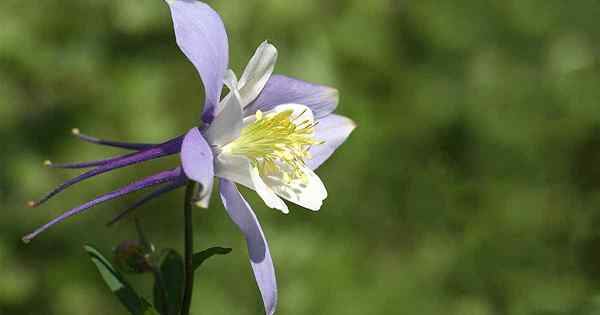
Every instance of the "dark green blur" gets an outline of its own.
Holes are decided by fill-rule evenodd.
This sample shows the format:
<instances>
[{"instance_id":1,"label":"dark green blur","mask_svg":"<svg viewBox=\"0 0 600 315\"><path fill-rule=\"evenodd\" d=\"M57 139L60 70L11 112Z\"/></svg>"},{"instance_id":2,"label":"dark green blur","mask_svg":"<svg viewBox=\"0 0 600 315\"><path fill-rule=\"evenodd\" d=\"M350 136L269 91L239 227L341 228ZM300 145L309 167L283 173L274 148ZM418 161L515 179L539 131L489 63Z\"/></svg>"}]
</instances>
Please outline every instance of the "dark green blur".
<instances>
[{"instance_id":1,"label":"dark green blur","mask_svg":"<svg viewBox=\"0 0 600 315\"><path fill-rule=\"evenodd\" d=\"M338 112L354 119L358 127L344 146L318 171L330 193L319 214L293 206L288 216L266 208L253 192L244 191L261 220L276 264L280 296L278 314L294 315L447 314L465 315L524 314L600 314L600 22L599 0L512 0L498 1L382 0L224 1L209 1L222 14L230 37L231 67L239 73L261 41L268 39L280 49L276 72L339 88L341 97ZM45 169L44 159L60 162L87 160L121 154L119 150L84 144L70 135L71 127L99 137L142 142L157 142L185 132L198 121L203 95L199 77L175 45L168 8L159 0L1 0L0 13L0 314L94 315L127 314L102 281L81 246L91 242L107 254L121 241L137 237L132 219L109 229L103 225L140 194L103 205L53 228L26 246L19 238L52 217L95 196L177 163L177 156L107 174L75 186L38 209L26 208L25 203L79 172ZM193 309L195 315L263 314L262 303L248 264L244 240L213 195L212 208L195 210L195 240L198 250L217 245L234 248L230 255L209 260L197 275ZM146 234L157 246L182 248L182 193L181 189L138 210ZM134 284L150 297L151 276L131 276Z\"/></svg>"}]
</instances>

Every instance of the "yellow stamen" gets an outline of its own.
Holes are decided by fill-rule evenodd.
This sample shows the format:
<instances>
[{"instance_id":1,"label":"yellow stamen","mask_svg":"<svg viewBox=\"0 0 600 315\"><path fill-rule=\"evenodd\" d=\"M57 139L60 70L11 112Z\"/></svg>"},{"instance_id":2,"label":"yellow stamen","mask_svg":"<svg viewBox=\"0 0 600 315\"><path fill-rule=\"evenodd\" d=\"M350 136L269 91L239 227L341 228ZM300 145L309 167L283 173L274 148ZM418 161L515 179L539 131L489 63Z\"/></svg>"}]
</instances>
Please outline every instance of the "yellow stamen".
<instances>
[{"instance_id":1,"label":"yellow stamen","mask_svg":"<svg viewBox=\"0 0 600 315\"><path fill-rule=\"evenodd\" d=\"M306 176L302 170L304 166L304 161L310 158L309 150L311 146L324 143L314 138L314 126L317 124L308 120L297 121L305 112L295 116L293 110L287 110L276 113L265 114L258 110L255 115L256 120L243 128L239 137L222 148L223 152L247 157L253 165L257 167L262 176L275 175L281 175L283 180L288 183L294 180L307 181Z\"/></svg>"}]
</instances>

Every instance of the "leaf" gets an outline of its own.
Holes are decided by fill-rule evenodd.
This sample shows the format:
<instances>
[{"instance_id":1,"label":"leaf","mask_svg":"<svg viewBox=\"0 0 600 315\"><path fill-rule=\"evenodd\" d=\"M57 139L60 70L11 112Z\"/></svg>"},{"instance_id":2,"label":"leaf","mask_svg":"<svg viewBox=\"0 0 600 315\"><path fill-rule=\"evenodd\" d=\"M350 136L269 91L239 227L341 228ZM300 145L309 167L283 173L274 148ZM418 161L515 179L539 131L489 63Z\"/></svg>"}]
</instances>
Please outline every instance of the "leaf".
<instances>
[{"instance_id":1,"label":"leaf","mask_svg":"<svg viewBox=\"0 0 600 315\"><path fill-rule=\"evenodd\" d=\"M184 280L184 263L180 254L170 248L162 261L160 268L160 274L157 275L154 287L154 302L156 307L167 314L179 314L181 306ZM167 306L164 306L161 288L165 291Z\"/></svg>"},{"instance_id":2,"label":"leaf","mask_svg":"<svg viewBox=\"0 0 600 315\"><path fill-rule=\"evenodd\" d=\"M97 268L105 282L113 293L118 297L120 301L129 311L132 315L158 315L158 313L151 305L151 304L137 294L124 278L100 252L92 246L86 245L84 248Z\"/></svg>"},{"instance_id":3,"label":"leaf","mask_svg":"<svg viewBox=\"0 0 600 315\"><path fill-rule=\"evenodd\" d=\"M160 268L160 273L155 274L155 282L153 290L154 294L154 304L157 309L161 310L163 314L180 314L183 293L184 277L184 262L182 256L174 250L168 248L167 253L162 261ZM207 259L215 255L225 255L232 251L228 248L214 247L197 253L193 255L193 269L195 270ZM164 301L166 299L167 306L165 308ZM162 296L164 291L165 297Z\"/></svg>"},{"instance_id":4,"label":"leaf","mask_svg":"<svg viewBox=\"0 0 600 315\"><path fill-rule=\"evenodd\" d=\"M204 262L206 260L211 257L215 255L225 255L230 253L232 248L213 247L194 254L193 257L193 269L195 270L199 268Z\"/></svg>"}]
</instances>

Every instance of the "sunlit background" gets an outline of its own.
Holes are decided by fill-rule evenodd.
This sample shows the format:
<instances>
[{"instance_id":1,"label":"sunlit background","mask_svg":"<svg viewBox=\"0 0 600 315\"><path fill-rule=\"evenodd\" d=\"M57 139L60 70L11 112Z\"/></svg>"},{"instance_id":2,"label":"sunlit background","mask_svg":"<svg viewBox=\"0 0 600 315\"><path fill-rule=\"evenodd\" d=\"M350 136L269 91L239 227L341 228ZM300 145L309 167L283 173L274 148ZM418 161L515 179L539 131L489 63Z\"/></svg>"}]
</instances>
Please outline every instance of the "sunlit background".
<instances>
[{"instance_id":1,"label":"sunlit background","mask_svg":"<svg viewBox=\"0 0 600 315\"><path fill-rule=\"evenodd\" d=\"M293 1L283 0L208 1L224 18L230 39L231 67L239 73L261 41L267 39L279 47L278 73L339 88L341 97L338 112L353 118L359 126L347 142L319 171L330 193L319 214L292 205L289 216L267 208L252 192L244 191L261 220L276 264L280 296L278 314L420 314L490 315L495 314L598 314L600 310L600 54L600 2L594 0L420 1L383 0ZM121 154L119 150L98 147L78 141L69 134L72 127L100 137L141 142L157 142L185 132L198 121L204 91L194 69L175 46L168 7L161 0L1 0L0 9L0 314L98 315L127 313L101 280L81 246L92 243L108 254L119 241L136 237L131 220L109 229L103 224L140 194L99 206L50 230L27 246L19 238L52 217L95 196L177 163L177 156L114 172L73 187L38 209L25 208L25 203L79 172L43 168L45 158L58 162L89 160ZM243 236L229 220L215 194L210 210L195 210L196 248L218 245L234 248L230 255L211 259L197 275L193 314L264 314L261 302L249 265ZM147 205L138 211L148 236L160 247L182 248L182 190ZM142 290L150 286L150 276L132 276L131 281Z\"/></svg>"}]
</instances>

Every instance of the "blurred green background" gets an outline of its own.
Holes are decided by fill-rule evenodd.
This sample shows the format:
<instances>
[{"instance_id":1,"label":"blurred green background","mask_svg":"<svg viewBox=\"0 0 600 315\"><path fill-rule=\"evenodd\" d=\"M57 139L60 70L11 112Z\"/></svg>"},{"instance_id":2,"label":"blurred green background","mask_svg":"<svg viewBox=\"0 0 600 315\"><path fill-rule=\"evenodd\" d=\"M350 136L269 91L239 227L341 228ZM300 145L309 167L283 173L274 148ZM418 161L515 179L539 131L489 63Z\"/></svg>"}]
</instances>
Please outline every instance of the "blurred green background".
<instances>
[{"instance_id":1,"label":"blurred green background","mask_svg":"<svg viewBox=\"0 0 600 315\"><path fill-rule=\"evenodd\" d=\"M444 314L477 315L506 314L600 314L600 69L597 56L600 52L600 2L595 0L417 1L382 0L290 1L286 0L208 1L222 14L230 37L231 67L239 74L259 43L266 38L278 47L280 57L276 72L337 87L342 95L338 112L353 118L359 126L347 142L319 171L331 195L318 215L294 206L289 216L266 208L253 193L246 192L266 231L278 274L280 297L278 314ZM107 254L119 241L136 236L130 220L108 229L103 224L140 195L99 206L48 231L28 246L20 242L21 236L65 210L135 179L176 164L177 156L110 173L73 187L41 208L27 209L25 203L79 172L44 169L41 161L80 161L116 155L121 151L81 143L69 135L72 127L100 137L142 142L157 142L185 132L198 120L203 94L197 73L176 47L168 8L159 0L52 0L36 1L6 0L0 1L0 205L0 314L126 314L103 283L81 246L92 242ZM212 209L195 211L197 249L220 244L235 249L231 255L210 260L197 276L193 314L263 314L261 299L251 274L243 238L225 214L215 194ZM140 209L145 230L158 246L181 248L183 191L179 190ZM137 287L148 288L150 277L132 277Z\"/></svg>"}]
</instances>

